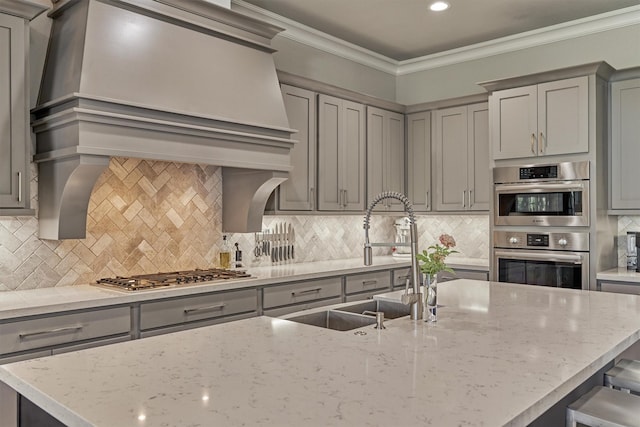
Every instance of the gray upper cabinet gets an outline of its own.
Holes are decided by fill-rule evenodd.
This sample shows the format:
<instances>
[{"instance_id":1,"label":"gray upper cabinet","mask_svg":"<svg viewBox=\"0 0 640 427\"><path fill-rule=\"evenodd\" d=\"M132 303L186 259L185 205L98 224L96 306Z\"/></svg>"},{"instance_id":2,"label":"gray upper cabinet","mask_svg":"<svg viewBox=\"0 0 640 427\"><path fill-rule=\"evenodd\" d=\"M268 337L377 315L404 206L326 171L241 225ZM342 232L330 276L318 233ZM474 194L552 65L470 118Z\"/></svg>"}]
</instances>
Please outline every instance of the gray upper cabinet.
<instances>
[{"instance_id":1,"label":"gray upper cabinet","mask_svg":"<svg viewBox=\"0 0 640 427\"><path fill-rule=\"evenodd\" d=\"M311 91L282 84L281 89L290 127L298 131L293 137L298 141L291 151L291 161L293 168L289 175L289 179L280 185L278 195L278 206L280 210L294 210L309 211L314 209L316 185L316 154L317 150L316 129L316 93Z\"/></svg>"},{"instance_id":2,"label":"gray upper cabinet","mask_svg":"<svg viewBox=\"0 0 640 427\"><path fill-rule=\"evenodd\" d=\"M407 196L412 201L415 211L431 211L431 173L432 169L431 142L431 112L420 112L407 115Z\"/></svg>"},{"instance_id":3,"label":"gray upper cabinet","mask_svg":"<svg viewBox=\"0 0 640 427\"><path fill-rule=\"evenodd\" d=\"M365 112L364 105L334 97L320 94L318 105L318 210L341 211L363 211L365 207Z\"/></svg>"},{"instance_id":4,"label":"gray upper cabinet","mask_svg":"<svg viewBox=\"0 0 640 427\"><path fill-rule=\"evenodd\" d=\"M30 209L29 180L29 165L31 158L31 147L29 129L27 71L29 38L27 21L22 18L0 13L0 171L0 214L9 215L30 215L35 212Z\"/></svg>"},{"instance_id":5,"label":"gray upper cabinet","mask_svg":"<svg viewBox=\"0 0 640 427\"><path fill-rule=\"evenodd\" d=\"M488 130L488 103L468 105L434 111L435 133L434 145L435 151L435 172L436 193L435 206L438 211L488 210L490 193Z\"/></svg>"},{"instance_id":6,"label":"gray upper cabinet","mask_svg":"<svg viewBox=\"0 0 640 427\"><path fill-rule=\"evenodd\" d=\"M505 159L568 154L588 152L588 76L584 76L528 86L496 91L490 97L492 116L492 142L494 159Z\"/></svg>"},{"instance_id":7,"label":"gray upper cabinet","mask_svg":"<svg viewBox=\"0 0 640 427\"><path fill-rule=\"evenodd\" d=\"M394 191L405 195L405 171L404 116L401 114L373 107L367 107L367 203L371 203L375 196L383 192ZM375 208L379 211L403 211L403 206L399 201L387 199L380 202Z\"/></svg>"},{"instance_id":8,"label":"gray upper cabinet","mask_svg":"<svg viewBox=\"0 0 640 427\"><path fill-rule=\"evenodd\" d=\"M467 148L468 182L468 210L488 211L489 210L492 187L492 179L490 167L489 111L487 102L467 106L467 119L468 143Z\"/></svg>"},{"instance_id":9,"label":"gray upper cabinet","mask_svg":"<svg viewBox=\"0 0 640 427\"><path fill-rule=\"evenodd\" d=\"M611 83L611 148L610 187L611 195L610 208L614 210L640 210L640 169L637 164L640 157L640 78Z\"/></svg>"}]
</instances>

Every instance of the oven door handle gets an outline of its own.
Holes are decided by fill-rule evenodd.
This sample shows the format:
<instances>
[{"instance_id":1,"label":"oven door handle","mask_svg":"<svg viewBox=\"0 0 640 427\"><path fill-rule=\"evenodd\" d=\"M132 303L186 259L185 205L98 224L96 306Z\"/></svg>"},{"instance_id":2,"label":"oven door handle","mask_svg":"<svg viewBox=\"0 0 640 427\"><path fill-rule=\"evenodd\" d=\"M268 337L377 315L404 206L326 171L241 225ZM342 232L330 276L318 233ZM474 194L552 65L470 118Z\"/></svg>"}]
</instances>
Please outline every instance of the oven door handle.
<instances>
[{"instance_id":1,"label":"oven door handle","mask_svg":"<svg viewBox=\"0 0 640 427\"><path fill-rule=\"evenodd\" d=\"M522 252L518 253L510 252L499 251L495 250L495 256L501 258L521 260L540 260L554 262L572 262L575 264L581 264L584 262L584 258L582 255L578 255L556 254L552 255L546 254L539 254L528 252L524 253Z\"/></svg>"},{"instance_id":2,"label":"oven door handle","mask_svg":"<svg viewBox=\"0 0 640 427\"><path fill-rule=\"evenodd\" d=\"M547 184L535 183L535 186L530 184L524 184L520 185L516 184L496 185L496 193L500 194L503 193L522 192L533 193L548 191L559 191L576 190L585 191L584 183L563 183Z\"/></svg>"}]
</instances>

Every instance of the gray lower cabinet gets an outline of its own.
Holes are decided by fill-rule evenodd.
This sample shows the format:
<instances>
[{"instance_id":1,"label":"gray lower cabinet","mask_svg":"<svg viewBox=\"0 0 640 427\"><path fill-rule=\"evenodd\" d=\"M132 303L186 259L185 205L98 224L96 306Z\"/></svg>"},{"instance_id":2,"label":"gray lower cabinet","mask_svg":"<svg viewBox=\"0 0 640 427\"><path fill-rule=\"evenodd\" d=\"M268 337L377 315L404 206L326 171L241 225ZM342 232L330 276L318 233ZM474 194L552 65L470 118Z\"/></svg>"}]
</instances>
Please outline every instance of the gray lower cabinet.
<instances>
[{"instance_id":1,"label":"gray lower cabinet","mask_svg":"<svg viewBox=\"0 0 640 427\"><path fill-rule=\"evenodd\" d=\"M198 327L256 316L258 308L258 290L254 288L187 296L145 303L140 304L140 336L144 337Z\"/></svg>"},{"instance_id":2,"label":"gray lower cabinet","mask_svg":"<svg viewBox=\"0 0 640 427\"><path fill-rule=\"evenodd\" d=\"M286 284L263 287L263 314L270 316L278 316L310 308L313 308L342 302L342 276Z\"/></svg>"},{"instance_id":3,"label":"gray lower cabinet","mask_svg":"<svg viewBox=\"0 0 640 427\"><path fill-rule=\"evenodd\" d=\"M438 273L438 282L444 282L457 279L489 280L489 273L488 269L484 270L480 270L464 268L454 268L454 273L444 272L445 271ZM407 268L405 269L397 269L393 271L393 287L396 289L404 288L406 280L411 278L411 270Z\"/></svg>"},{"instance_id":4,"label":"gray lower cabinet","mask_svg":"<svg viewBox=\"0 0 640 427\"><path fill-rule=\"evenodd\" d=\"M491 186L491 178L489 172L489 150L488 107L487 102L465 106L449 108L435 111L434 115L435 127L435 137L434 141L435 155L435 175L436 193L435 206L437 211L483 211L489 209L489 205Z\"/></svg>"},{"instance_id":5,"label":"gray lower cabinet","mask_svg":"<svg viewBox=\"0 0 640 427\"><path fill-rule=\"evenodd\" d=\"M345 293L348 297L357 294L365 294L362 299L375 295L375 294L391 290L392 286L391 287L392 280L390 270L383 270L385 271L380 271L357 274L347 276L345 280Z\"/></svg>"},{"instance_id":6,"label":"gray lower cabinet","mask_svg":"<svg viewBox=\"0 0 640 427\"><path fill-rule=\"evenodd\" d=\"M406 123L407 129L407 196L412 203L416 212L425 212L431 210L431 201L432 197L431 188L432 161L431 150L431 112L420 112L407 115Z\"/></svg>"},{"instance_id":7,"label":"gray lower cabinet","mask_svg":"<svg viewBox=\"0 0 640 427\"><path fill-rule=\"evenodd\" d=\"M458 269L454 269L454 273L447 272L445 271L438 273L438 281L440 283L458 279L467 279L487 281L489 280L489 270Z\"/></svg>"},{"instance_id":8,"label":"gray lower cabinet","mask_svg":"<svg viewBox=\"0 0 640 427\"><path fill-rule=\"evenodd\" d=\"M640 283L636 282L610 281L598 281L599 289L604 292L609 292L627 294L631 294L640 295Z\"/></svg>"},{"instance_id":9,"label":"gray lower cabinet","mask_svg":"<svg viewBox=\"0 0 640 427\"><path fill-rule=\"evenodd\" d=\"M410 275L410 268L404 267L280 284L154 300L127 305L21 318L0 322L0 363L8 363L127 341L138 337L142 338L253 317L260 313L268 316L277 317L293 312L345 302L363 300L403 286ZM458 277L477 278L468 276Z\"/></svg>"},{"instance_id":10,"label":"gray lower cabinet","mask_svg":"<svg viewBox=\"0 0 640 427\"><path fill-rule=\"evenodd\" d=\"M640 210L640 170L638 161L640 157L640 78L611 82L611 137L610 180L610 210Z\"/></svg>"},{"instance_id":11,"label":"gray lower cabinet","mask_svg":"<svg viewBox=\"0 0 640 427\"><path fill-rule=\"evenodd\" d=\"M367 112L367 204L371 203L378 194L391 191L405 194L405 167L404 116L401 114L369 106ZM376 205L375 211L403 211L404 207L400 201L393 199L385 199Z\"/></svg>"},{"instance_id":12,"label":"gray lower cabinet","mask_svg":"<svg viewBox=\"0 0 640 427\"><path fill-rule=\"evenodd\" d=\"M392 271L392 284L393 288L405 288L407 280L411 281L411 268L403 268L401 269L396 269ZM409 286L412 287L411 283Z\"/></svg>"},{"instance_id":13,"label":"gray lower cabinet","mask_svg":"<svg viewBox=\"0 0 640 427\"><path fill-rule=\"evenodd\" d=\"M292 169L289 174L289 179L279 186L278 195L278 210L292 210L307 211L314 210L315 206L316 176L316 153L317 149L316 128L316 93L311 91L283 84L281 90L290 127L298 131L293 137L298 141L290 151Z\"/></svg>"},{"instance_id":14,"label":"gray lower cabinet","mask_svg":"<svg viewBox=\"0 0 640 427\"><path fill-rule=\"evenodd\" d=\"M81 346L85 348L101 345L107 340L115 339L120 340L129 340L131 335L131 319L129 306L117 307L18 319L0 323L0 362L50 355L54 352L61 352L64 348L74 346Z\"/></svg>"},{"instance_id":15,"label":"gray lower cabinet","mask_svg":"<svg viewBox=\"0 0 640 427\"><path fill-rule=\"evenodd\" d=\"M33 17L26 18L0 13L0 215L31 215L35 212L30 209L30 200L29 187L30 181L29 166L31 159L31 149L28 106L29 99L28 84L29 34L28 20ZM4 11L4 5L0 5L0 12Z\"/></svg>"},{"instance_id":16,"label":"gray lower cabinet","mask_svg":"<svg viewBox=\"0 0 640 427\"><path fill-rule=\"evenodd\" d=\"M496 91L490 97L492 120L491 118L493 155L494 160L580 153L588 152L589 131L588 127L589 121L588 76L579 77Z\"/></svg>"},{"instance_id":17,"label":"gray lower cabinet","mask_svg":"<svg viewBox=\"0 0 640 427\"><path fill-rule=\"evenodd\" d=\"M364 105L346 100L321 94L318 97L318 210L339 211L363 211L365 207L365 182L366 178L365 169L366 162L365 153L365 123L366 119Z\"/></svg>"}]
</instances>

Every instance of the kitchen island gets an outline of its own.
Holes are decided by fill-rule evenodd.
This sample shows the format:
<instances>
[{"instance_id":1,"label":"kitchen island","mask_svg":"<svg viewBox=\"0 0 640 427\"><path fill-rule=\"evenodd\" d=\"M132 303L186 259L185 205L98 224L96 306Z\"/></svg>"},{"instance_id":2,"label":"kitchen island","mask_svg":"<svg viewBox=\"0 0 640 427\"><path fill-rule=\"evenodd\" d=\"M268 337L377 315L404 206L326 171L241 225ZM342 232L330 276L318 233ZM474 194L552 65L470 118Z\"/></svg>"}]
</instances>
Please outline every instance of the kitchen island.
<instances>
[{"instance_id":1,"label":"kitchen island","mask_svg":"<svg viewBox=\"0 0 640 427\"><path fill-rule=\"evenodd\" d=\"M401 318L386 322L386 329L361 328L353 331L339 332L268 317L260 317L1 366L0 377L3 408L11 408L7 401L16 401L18 393L68 426L183 426L187 425L344 426L384 425L481 426L527 426L603 368L640 338L640 296L466 280L461 279L439 285L439 321L433 324ZM380 297L398 299L398 291Z\"/></svg>"}]
</instances>

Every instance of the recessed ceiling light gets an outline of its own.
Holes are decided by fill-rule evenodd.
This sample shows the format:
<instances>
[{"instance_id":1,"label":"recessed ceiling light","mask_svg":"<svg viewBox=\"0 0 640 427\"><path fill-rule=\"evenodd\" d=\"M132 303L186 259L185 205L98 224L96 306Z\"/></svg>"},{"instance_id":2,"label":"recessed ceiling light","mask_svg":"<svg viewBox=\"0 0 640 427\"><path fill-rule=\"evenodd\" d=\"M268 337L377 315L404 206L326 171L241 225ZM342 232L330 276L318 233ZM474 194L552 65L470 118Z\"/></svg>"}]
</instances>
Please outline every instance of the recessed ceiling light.
<instances>
[{"instance_id":1,"label":"recessed ceiling light","mask_svg":"<svg viewBox=\"0 0 640 427\"><path fill-rule=\"evenodd\" d=\"M430 5L430 10L435 11L443 11L449 8L449 4L443 1L436 1Z\"/></svg>"}]
</instances>

